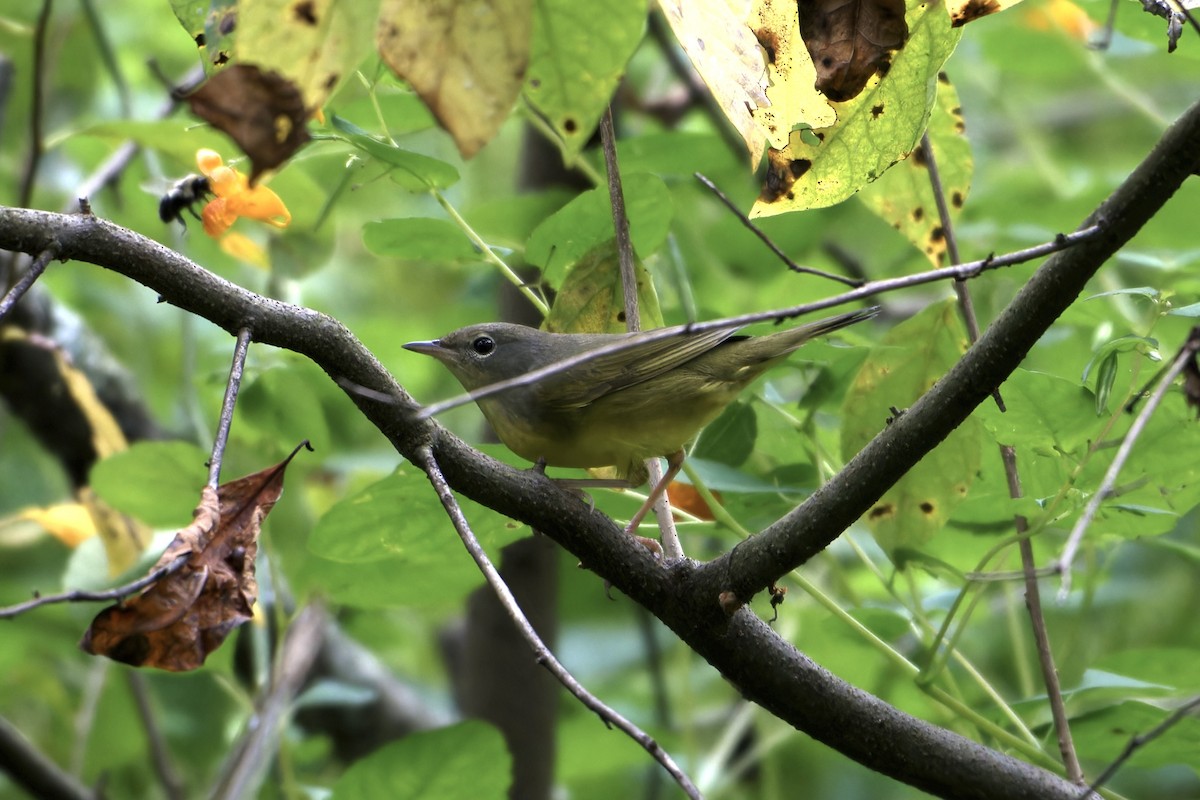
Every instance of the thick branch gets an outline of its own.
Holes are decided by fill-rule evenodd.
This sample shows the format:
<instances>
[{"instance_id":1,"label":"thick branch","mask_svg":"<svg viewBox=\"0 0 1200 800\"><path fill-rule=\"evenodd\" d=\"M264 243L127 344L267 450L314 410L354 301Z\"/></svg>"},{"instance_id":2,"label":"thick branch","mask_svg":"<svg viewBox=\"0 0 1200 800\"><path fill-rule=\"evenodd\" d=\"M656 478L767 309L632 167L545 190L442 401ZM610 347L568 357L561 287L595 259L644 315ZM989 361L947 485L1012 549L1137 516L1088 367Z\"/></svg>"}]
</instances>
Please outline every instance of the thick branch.
<instances>
[{"instance_id":1,"label":"thick branch","mask_svg":"<svg viewBox=\"0 0 1200 800\"><path fill-rule=\"evenodd\" d=\"M704 568L731 581L728 587L744 600L823 550L873 505L884 492L963 421L972 411L1017 368L1033 345L1075 299L1098 269L1147 223L1200 164L1200 103L1194 105L1170 128L1147 158L1081 226L1102 225L1101 233L1050 257L957 365L897 420L889 425L838 474L800 506L760 534L737 548L735 561L731 553Z\"/></svg>"}]
</instances>

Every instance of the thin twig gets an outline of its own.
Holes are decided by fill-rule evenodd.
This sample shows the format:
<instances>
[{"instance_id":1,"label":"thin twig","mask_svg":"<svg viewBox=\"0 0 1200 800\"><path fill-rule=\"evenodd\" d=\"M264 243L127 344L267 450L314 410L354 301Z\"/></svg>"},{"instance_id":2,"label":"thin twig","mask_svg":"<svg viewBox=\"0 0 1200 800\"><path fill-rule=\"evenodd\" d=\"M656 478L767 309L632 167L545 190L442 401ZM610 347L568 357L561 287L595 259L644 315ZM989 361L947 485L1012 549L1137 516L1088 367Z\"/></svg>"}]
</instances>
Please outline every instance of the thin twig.
<instances>
[{"instance_id":1,"label":"thin twig","mask_svg":"<svg viewBox=\"0 0 1200 800\"><path fill-rule=\"evenodd\" d=\"M701 798L698 789L657 741L585 689L558 660L538 635L473 533L452 492L430 447L426 444L416 451L416 462L427 475L462 541L519 632L533 650L538 663L545 667L561 684L587 708L597 714L606 726L618 728L650 753L677 782L689 798Z\"/></svg>"},{"instance_id":2,"label":"thin twig","mask_svg":"<svg viewBox=\"0 0 1200 800\"><path fill-rule=\"evenodd\" d=\"M45 270L50 262L57 256L57 248L51 248L42 252L25 271L9 291L0 300L0 321L4 318L32 286Z\"/></svg>"},{"instance_id":3,"label":"thin twig","mask_svg":"<svg viewBox=\"0 0 1200 800\"><path fill-rule=\"evenodd\" d=\"M859 287L864 285L864 281L857 279L826 272L810 267L798 265L789 257L760 229L708 178L701 173L697 172L693 175L712 192L740 221L747 228L769 248L791 271L803 274L808 274L832 280L853 287Z\"/></svg>"},{"instance_id":4,"label":"thin twig","mask_svg":"<svg viewBox=\"0 0 1200 800\"><path fill-rule=\"evenodd\" d=\"M932 143L926 130L920 144L924 158L944 240L946 244L946 251L950 264L960 264L961 260L957 239ZM981 333L972 298L965 280L955 279L952 285L972 344L978 340ZM1006 408L998 387L993 392L993 397L1000 411L1004 412Z\"/></svg>"},{"instance_id":5,"label":"thin twig","mask_svg":"<svg viewBox=\"0 0 1200 800\"><path fill-rule=\"evenodd\" d=\"M869 298L879 294L948 279L973 278L989 270L1026 262L1073 246L1099 233L1100 225L1093 225L1070 234L1061 234L1053 241L1004 255L932 270L922 273L871 282L843 294L822 300L786 308L646 331L637 341L615 342L507 380L501 381L438 403L425 406L417 415L417 419L428 419L453 408L515 388L531 385L550 376L601 357L615 354L647 342L659 341L687 333L700 333L718 329L739 328L755 323L770 321L779 322L813 312Z\"/></svg>"},{"instance_id":6,"label":"thin twig","mask_svg":"<svg viewBox=\"0 0 1200 800\"><path fill-rule=\"evenodd\" d=\"M1162 722L1146 733L1132 736L1120 755L1079 795L1078 800L1087 800L1091 795L1099 790L1134 754L1139 749L1165 733L1180 722L1194 710L1200 707L1200 696L1197 696L1178 708Z\"/></svg>"},{"instance_id":7,"label":"thin twig","mask_svg":"<svg viewBox=\"0 0 1200 800\"><path fill-rule=\"evenodd\" d=\"M208 485L214 489L218 487L223 456L231 427L234 409L242 378L249 345L252 335L249 327L244 327L239 330L233 359L224 397L217 430L209 463L209 472Z\"/></svg>"},{"instance_id":8,"label":"thin twig","mask_svg":"<svg viewBox=\"0 0 1200 800\"><path fill-rule=\"evenodd\" d=\"M188 560L192 553L185 553L170 563L130 583L112 589L96 592L75 590L52 595L40 595L28 601L0 609L0 619L13 618L40 606L66 602L94 602L118 600L136 593L163 578L179 570Z\"/></svg>"},{"instance_id":9,"label":"thin twig","mask_svg":"<svg viewBox=\"0 0 1200 800\"><path fill-rule=\"evenodd\" d=\"M321 647L329 618L320 602L312 602L298 613L287 629L286 637L276 659L271 681L264 694L259 696L254 715L246 722L244 734L235 744L222 770L222 776L210 795L211 800L233 800L257 795L257 789L266 770L283 726L285 716L312 669Z\"/></svg>"},{"instance_id":10,"label":"thin twig","mask_svg":"<svg viewBox=\"0 0 1200 800\"><path fill-rule=\"evenodd\" d=\"M46 79L46 37L52 10L52 0L43 0L42 8L37 20L34 34L32 76L33 81L30 117L30 153L22 175L18 204L27 207L31 205L32 194L45 144L43 138L43 112L45 101L44 95Z\"/></svg>"},{"instance_id":11,"label":"thin twig","mask_svg":"<svg viewBox=\"0 0 1200 800\"><path fill-rule=\"evenodd\" d=\"M1025 575L1025 596L1034 636L1036 648L1062 758L1069 781L1082 785L1085 781L1074 745L1057 670L1055 665L1042 609L1035 560L1026 517L1018 514L1014 517L1015 525L1019 538L1018 546L1022 565ZM1024 496L1017 469L1015 447L1001 444L1001 453L1010 490L1010 498L1019 499Z\"/></svg>"},{"instance_id":12,"label":"thin twig","mask_svg":"<svg viewBox=\"0 0 1200 800\"><path fill-rule=\"evenodd\" d=\"M186 788L171 760L171 756L157 721L143 674L133 670L126 671L129 685L136 704L139 716L146 731L153 767L169 800L184 800L186 796Z\"/></svg>"},{"instance_id":13,"label":"thin twig","mask_svg":"<svg viewBox=\"0 0 1200 800\"><path fill-rule=\"evenodd\" d=\"M624 301L625 324L629 332L641 331L641 322L634 256L617 157L611 107L609 107L601 119L600 128L602 147L604 153ZM653 508L659 523L664 560L673 561L684 556L667 495L664 490L655 499ZM646 461L649 485L657 488L663 476L663 468L657 457Z\"/></svg>"},{"instance_id":14,"label":"thin twig","mask_svg":"<svg viewBox=\"0 0 1200 800\"><path fill-rule=\"evenodd\" d=\"M1119 474L1148 421L1174 381L1200 349L1200 328L1195 328L1169 368L1164 374L1158 386L1130 427L1101 483L1093 495L1080 518L1072 529L1058 563L1058 568L1061 574L1061 583L1058 599L1063 602L1070 592L1072 563L1083 536L1098 510L1100 505L1110 494Z\"/></svg>"}]
</instances>

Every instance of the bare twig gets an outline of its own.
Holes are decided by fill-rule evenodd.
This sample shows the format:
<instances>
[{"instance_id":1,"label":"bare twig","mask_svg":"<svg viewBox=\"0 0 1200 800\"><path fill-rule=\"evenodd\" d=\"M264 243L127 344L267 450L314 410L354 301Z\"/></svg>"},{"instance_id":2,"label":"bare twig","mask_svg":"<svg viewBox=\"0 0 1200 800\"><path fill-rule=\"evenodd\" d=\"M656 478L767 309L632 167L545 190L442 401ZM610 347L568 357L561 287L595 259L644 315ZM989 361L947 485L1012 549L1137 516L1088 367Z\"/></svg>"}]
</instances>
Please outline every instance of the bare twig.
<instances>
[{"instance_id":1,"label":"bare twig","mask_svg":"<svg viewBox=\"0 0 1200 800\"><path fill-rule=\"evenodd\" d=\"M94 592L75 590L52 595L40 595L29 601L0 609L0 619L13 618L40 606L66 602L94 602L118 600L136 593L166 576L178 571L187 561L191 554L187 552L168 564L133 582L107 590Z\"/></svg>"},{"instance_id":2,"label":"bare twig","mask_svg":"<svg viewBox=\"0 0 1200 800\"><path fill-rule=\"evenodd\" d=\"M234 746L222 770L222 777L210 795L211 800L232 800L254 796L282 727L285 715L310 672L320 649L328 616L322 604L315 602L303 608L288 627L286 637L276 659L271 681L266 694L259 697L254 715L247 721L244 734Z\"/></svg>"},{"instance_id":3,"label":"bare twig","mask_svg":"<svg viewBox=\"0 0 1200 800\"><path fill-rule=\"evenodd\" d=\"M185 786L173 764L165 740L159 727L157 721L143 674L134 670L126 671L127 679L146 733L155 772L169 800L184 800L186 796Z\"/></svg>"},{"instance_id":4,"label":"bare twig","mask_svg":"<svg viewBox=\"0 0 1200 800\"><path fill-rule=\"evenodd\" d=\"M587 708L597 714L606 726L618 728L650 753L676 781L689 798L701 798L699 790L657 741L594 696L576 680L541 640L473 533L454 496L429 445L418 448L415 462L424 470L465 546L521 635L531 647L538 661L574 696Z\"/></svg>"},{"instance_id":5,"label":"bare twig","mask_svg":"<svg viewBox=\"0 0 1200 800\"><path fill-rule=\"evenodd\" d=\"M927 131L923 136L920 144L939 216L939 221L946 246L948 259L951 264L961 264L961 259L954 227L931 140ZM952 285L972 344L978 340L980 335L980 328L970 292L964 279L955 279ZM993 397L1001 412L1005 411L1005 405L998 388L993 393Z\"/></svg>"},{"instance_id":6,"label":"bare twig","mask_svg":"<svg viewBox=\"0 0 1200 800\"><path fill-rule=\"evenodd\" d=\"M243 327L238 331L234 355L224 397L217 430L209 463L209 472L208 485L214 489L218 487L222 461L230 430L249 345L252 335L249 327Z\"/></svg>"},{"instance_id":7,"label":"bare twig","mask_svg":"<svg viewBox=\"0 0 1200 800\"><path fill-rule=\"evenodd\" d=\"M633 249L629 231L629 222L625 206L615 142L615 134L610 106L605 112L600 123L600 131L605 160L624 300L625 325L629 332L641 331L639 300ZM673 560L684 557L666 491L654 498L653 508L659 523L664 559ZM646 461L650 487L657 487L663 478L663 468L657 457Z\"/></svg>"},{"instance_id":8,"label":"bare twig","mask_svg":"<svg viewBox=\"0 0 1200 800\"><path fill-rule=\"evenodd\" d=\"M864 281L857 279L826 272L814 268L799 265L789 257L728 198L711 180L701 173L697 172L693 175L704 185L738 218L740 222L758 238L793 272L812 275L828 279L853 287L863 286Z\"/></svg>"},{"instance_id":9,"label":"bare twig","mask_svg":"<svg viewBox=\"0 0 1200 800\"><path fill-rule=\"evenodd\" d=\"M786 308L697 323L662 328L644 332L638 342L620 342L600 347L510 379L498 382L435 404L427 405L418 413L418 419L427 419L456 407L515 388L531 385L548 377L600 357L622 352L645 342L658 341L687 333L700 333L718 329L739 328L755 323L770 321L779 322L813 312L865 299L888 292L948 279L973 278L988 270L1018 264L1066 249L1089 239L1101 231L1100 225L1091 225L1069 234L1061 234L1053 241L1000 256L932 270L922 273L871 282L848 292L827 299Z\"/></svg>"},{"instance_id":10,"label":"bare twig","mask_svg":"<svg viewBox=\"0 0 1200 800\"><path fill-rule=\"evenodd\" d=\"M1158 386L1130 427L1104 477L1070 534L1058 563L1061 574L1061 584L1058 597L1060 601L1065 600L1071 589L1071 572L1073 560L1085 533L1103 501L1109 497L1118 476L1149 419L1177 377L1200 350L1200 327L1193 329L1189 338L1163 376Z\"/></svg>"},{"instance_id":11,"label":"bare twig","mask_svg":"<svg viewBox=\"0 0 1200 800\"><path fill-rule=\"evenodd\" d=\"M1023 515L1016 515L1014 519L1017 532L1020 536L1018 546L1025 578L1025 591L1026 603L1031 622L1039 662L1061 754L1068 778L1074 783L1082 785L1084 781L1082 769L1075 750L1058 674L1053 657L1041 604L1036 565L1026 519ZM1000 449L1010 490L1010 498L1021 499L1023 493L1017 468L1015 448L1003 444Z\"/></svg>"},{"instance_id":12,"label":"bare twig","mask_svg":"<svg viewBox=\"0 0 1200 800\"><path fill-rule=\"evenodd\" d=\"M1200 696L1197 696L1178 708L1162 722L1146 733L1132 736L1120 755L1079 795L1078 800L1087 800L1105 784L1139 749L1165 733L1198 708L1200 708Z\"/></svg>"},{"instance_id":13,"label":"bare twig","mask_svg":"<svg viewBox=\"0 0 1200 800\"><path fill-rule=\"evenodd\" d=\"M45 270L49 263L57 256L57 249L53 247L42 252L23 273L20 278L0 300L0 321L4 318L32 286Z\"/></svg>"},{"instance_id":14,"label":"bare twig","mask_svg":"<svg viewBox=\"0 0 1200 800\"><path fill-rule=\"evenodd\" d=\"M46 38L53 5L52 0L44 0L36 24L33 43L32 94L30 117L30 152L22 174L18 201L20 205L27 206L31 204L33 190L45 144L43 137L43 116L47 61L46 56Z\"/></svg>"}]
</instances>

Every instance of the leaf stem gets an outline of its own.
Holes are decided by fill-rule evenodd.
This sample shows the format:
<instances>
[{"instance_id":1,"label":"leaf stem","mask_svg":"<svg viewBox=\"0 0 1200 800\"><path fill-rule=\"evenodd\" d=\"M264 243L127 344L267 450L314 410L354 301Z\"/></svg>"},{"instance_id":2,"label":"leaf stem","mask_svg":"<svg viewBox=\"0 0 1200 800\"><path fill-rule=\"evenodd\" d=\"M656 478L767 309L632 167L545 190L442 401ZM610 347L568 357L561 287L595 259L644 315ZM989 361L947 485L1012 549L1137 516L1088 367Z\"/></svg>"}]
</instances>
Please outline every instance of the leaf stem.
<instances>
[{"instance_id":1,"label":"leaf stem","mask_svg":"<svg viewBox=\"0 0 1200 800\"><path fill-rule=\"evenodd\" d=\"M492 249L457 211L438 189L430 189L432 195L473 244L483 253L486 261L497 267L500 271L538 310L544 316L549 312L549 305L502 259Z\"/></svg>"}]
</instances>

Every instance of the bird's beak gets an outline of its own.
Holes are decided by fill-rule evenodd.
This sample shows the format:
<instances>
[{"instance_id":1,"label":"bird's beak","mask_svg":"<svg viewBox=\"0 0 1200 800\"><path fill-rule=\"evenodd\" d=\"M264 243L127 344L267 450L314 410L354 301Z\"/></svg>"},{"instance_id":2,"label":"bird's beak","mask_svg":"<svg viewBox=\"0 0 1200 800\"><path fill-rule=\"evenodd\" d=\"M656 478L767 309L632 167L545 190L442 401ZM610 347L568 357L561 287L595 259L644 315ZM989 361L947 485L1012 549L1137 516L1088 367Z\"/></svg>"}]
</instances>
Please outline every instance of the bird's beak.
<instances>
[{"instance_id":1,"label":"bird's beak","mask_svg":"<svg viewBox=\"0 0 1200 800\"><path fill-rule=\"evenodd\" d=\"M407 343L402 345L404 349L432 356L440 360L444 360L450 355L449 351L444 348L440 340L431 340L427 341L416 341Z\"/></svg>"}]
</instances>

